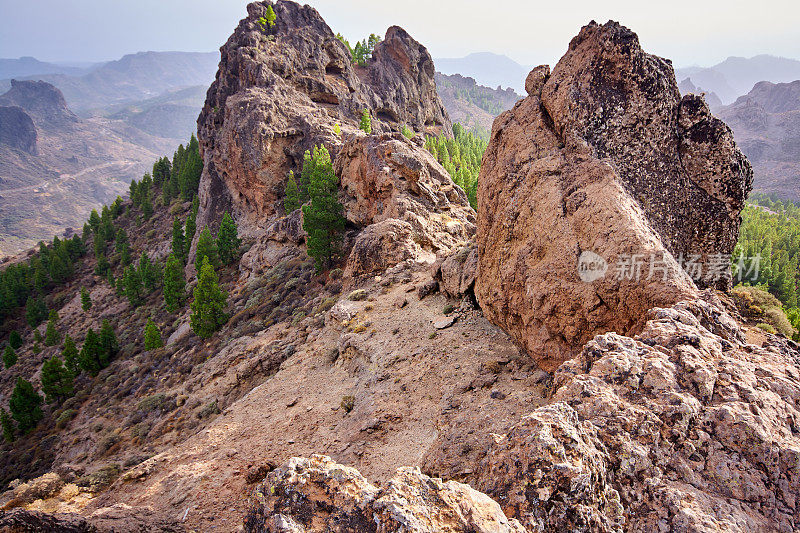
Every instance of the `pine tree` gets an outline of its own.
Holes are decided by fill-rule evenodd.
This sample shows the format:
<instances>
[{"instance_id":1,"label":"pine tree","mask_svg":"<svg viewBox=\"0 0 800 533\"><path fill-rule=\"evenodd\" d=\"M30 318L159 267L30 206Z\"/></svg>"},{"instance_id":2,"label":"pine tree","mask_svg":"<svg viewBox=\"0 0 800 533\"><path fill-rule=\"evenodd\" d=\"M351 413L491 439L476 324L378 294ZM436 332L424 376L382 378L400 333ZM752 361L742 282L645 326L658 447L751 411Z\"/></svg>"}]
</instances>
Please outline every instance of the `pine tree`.
<instances>
[{"instance_id":1,"label":"pine tree","mask_svg":"<svg viewBox=\"0 0 800 533\"><path fill-rule=\"evenodd\" d=\"M186 295L186 284L182 262L172 253L167 259L166 266L164 272L164 286L163 293L166 309L170 312L174 312L183 307Z\"/></svg>"},{"instance_id":2,"label":"pine tree","mask_svg":"<svg viewBox=\"0 0 800 533\"><path fill-rule=\"evenodd\" d=\"M41 396L35 391L31 383L19 377L12 393L9 404L11 415L17 423L19 430L24 433L34 428L43 417L41 408L42 400Z\"/></svg>"},{"instance_id":3,"label":"pine tree","mask_svg":"<svg viewBox=\"0 0 800 533\"><path fill-rule=\"evenodd\" d=\"M9 343L13 349L17 350L22 347L23 343L23 339L17 330L12 330L9 336Z\"/></svg>"},{"instance_id":4,"label":"pine tree","mask_svg":"<svg viewBox=\"0 0 800 533\"><path fill-rule=\"evenodd\" d=\"M184 263L186 258L186 248L184 230L180 221L176 216L173 220L172 239L171 249L173 254Z\"/></svg>"},{"instance_id":5,"label":"pine tree","mask_svg":"<svg viewBox=\"0 0 800 533\"><path fill-rule=\"evenodd\" d=\"M102 254L97 257L97 263L95 269L95 274L101 277L107 276L107 274L110 270L111 266L106 256Z\"/></svg>"},{"instance_id":6,"label":"pine tree","mask_svg":"<svg viewBox=\"0 0 800 533\"><path fill-rule=\"evenodd\" d=\"M275 25L276 19L277 18L273 8L270 4L267 8L267 12L266 13L265 18L269 27L273 27Z\"/></svg>"},{"instance_id":7,"label":"pine tree","mask_svg":"<svg viewBox=\"0 0 800 533\"><path fill-rule=\"evenodd\" d=\"M88 222L95 236L98 234L101 222L100 217L96 210L93 209L90 215Z\"/></svg>"},{"instance_id":8,"label":"pine tree","mask_svg":"<svg viewBox=\"0 0 800 533\"><path fill-rule=\"evenodd\" d=\"M371 125L371 117L369 111L365 109L362 112L360 124L360 129L366 133L370 134L372 130Z\"/></svg>"},{"instance_id":9,"label":"pine tree","mask_svg":"<svg viewBox=\"0 0 800 533\"><path fill-rule=\"evenodd\" d=\"M48 403L60 402L72 396L74 392L73 380L73 376L58 357L54 356L52 358L44 362L41 371L41 382L42 390L45 395L45 401Z\"/></svg>"},{"instance_id":10,"label":"pine tree","mask_svg":"<svg viewBox=\"0 0 800 533\"><path fill-rule=\"evenodd\" d=\"M341 127L339 123L336 123L334 126L333 130L334 134L338 137L341 137Z\"/></svg>"},{"instance_id":11,"label":"pine tree","mask_svg":"<svg viewBox=\"0 0 800 533\"><path fill-rule=\"evenodd\" d=\"M195 265L199 273L199 271L204 259L208 258L213 268L218 268L220 265L220 259L217 245L208 228L204 228L199 237L196 249Z\"/></svg>"},{"instance_id":12,"label":"pine tree","mask_svg":"<svg viewBox=\"0 0 800 533\"><path fill-rule=\"evenodd\" d=\"M117 283L113 273L113 270L109 269L106 276L106 279L112 288L116 288L116 283Z\"/></svg>"},{"instance_id":13,"label":"pine tree","mask_svg":"<svg viewBox=\"0 0 800 533\"><path fill-rule=\"evenodd\" d=\"M141 304L142 281L139 273L133 265L129 265L125 271L123 279L124 292L128 299L132 307L136 307Z\"/></svg>"},{"instance_id":14,"label":"pine tree","mask_svg":"<svg viewBox=\"0 0 800 533\"><path fill-rule=\"evenodd\" d=\"M79 355L78 361L80 368L88 373L92 376L96 376L103 367L100 365L100 344L98 336L93 329L89 328Z\"/></svg>"},{"instance_id":15,"label":"pine tree","mask_svg":"<svg viewBox=\"0 0 800 533\"><path fill-rule=\"evenodd\" d=\"M100 363L103 368L107 367L119 351L119 344L115 333L109 321L106 319L103 320L99 336L100 354L99 359Z\"/></svg>"},{"instance_id":16,"label":"pine tree","mask_svg":"<svg viewBox=\"0 0 800 533\"><path fill-rule=\"evenodd\" d=\"M238 237L238 233L237 226L228 212L225 212L222 219L218 233L217 240L217 246L220 258L223 264L230 264L237 258L241 241Z\"/></svg>"},{"instance_id":17,"label":"pine tree","mask_svg":"<svg viewBox=\"0 0 800 533\"><path fill-rule=\"evenodd\" d=\"M212 337L213 333L222 327L228 318L224 310L227 296L219 287L217 275L207 256L205 257L201 266L197 284L194 289L194 300L191 305L192 312L191 319L191 326L194 332L202 338Z\"/></svg>"},{"instance_id":18,"label":"pine tree","mask_svg":"<svg viewBox=\"0 0 800 533\"><path fill-rule=\"evenodd\" d=\"M9 343L5 347L2 358L5 368L9 368L17 362L18 358L13 347Z\"/></svg>"},{"instance_id":19,"label":"pine tree","mask_svg":"<svg viewBox=\"0 0 800 533\"><path fill-rule=\"evenodd\" d=\"M81 305L83 311L88 311L92 306L91 298L88 291L85 287L81 287Z\"/></svg>"},{"instance_id":20,"label":"pine tree","mask_svg":"<svg viewBox=\"0 0 800 533\"><path fill-rule=\"evenodd\" d=\"M35 328L47 318L48 314L46 306L43 299L40 297L36 297L30 296L26 304L26 320L31 328Z\"/></svg>"},{"instance_id":21,"label":"pine tree","mask_svg":"<svg viewBox=\"0 0 800 533\"><path fill-rule=\"evenodd\" d=\"M78 376L80 368L78 360L79 356L77 348L74 341L71 336L66 334L61 354L63 359L65 368L70 372L72 376Z\"/></svg>"},{"instance_id":22,"label":"pine tree","mask_svg":"<svg viewBox=\"0 0 800 533\"><path fill-rule=\"evenodd\" d=\"M152 291L158 286L158 268L150 260L148 255L143 251L140 259L138 272L142 282L142 284L147 291Z\"/></svg>"},{"instance_id":23,"label":"pine tree","mask_svg":"<svg viewBox=\"0 0 800 533\"><path fill-rule=\"evenodd\" d=\"M148 351L163 347L163 342L160 331L152 319L148 319L145 329L144 344L144 349Z\"/></svg>"},{"instance_id":24,"label":"pine tree","mask_svg":"<svg viewBox=\"0 0 800 533\"><path fill-rule=\"evenodd\" d=\"M0 408L0 426L2 426L2 431L4 440L8 443L12 443L14 440L14 435L15 431L13 419L4 408Z\"/></svg>"},{"instance_id":25,"label":"pine tree","mask_svg":"<svg viewBox=\"0 0 800 533\"><path fill-rule=\"evenodd\" d=\"M344 226L343 208L338 199L338 179L334 173L330 156L326 148L322 147L315 147L313 157L314 169L310 176L309 189L311 204L303 206L303 228L308 234L307 242L308 254L315 259L317 270L320 271L327 267L338 250Z\"/></svg>"},{"instance_id":26,"label":"pine tree","mask_svg":"<svg viewBox=\"0 0 800 533\"><path fill-rule=\"evenodd\" d=\"M287 183L285 189L284 204L284 208L287 215L300 208L301 204L300 205L299 191L297 183L294 178L294 173L290 171Z\"/></svg>"},{"instance_id":27,"label":"pine tree","mask_svg":"<svg viewBox=\"0 0 800 533\"><path fill-rule=\"evenodd\" d=\"M46 330L44 341L46 346L53 346L59 344L61 340L61 335L57 328L58 315L56 311L54 310L50 312Z\"/></svg>"},{"instance_id":28,"label":"pine tree","mask_svg":"<svg viewBox=\"0 0 800 533\"><path fill-rule=\"evenodd\" d=\"M154 212L154 208L149 194L146 194L142 200L142 216L144 220L150 219Z\"/></svg>"}]
</instances>

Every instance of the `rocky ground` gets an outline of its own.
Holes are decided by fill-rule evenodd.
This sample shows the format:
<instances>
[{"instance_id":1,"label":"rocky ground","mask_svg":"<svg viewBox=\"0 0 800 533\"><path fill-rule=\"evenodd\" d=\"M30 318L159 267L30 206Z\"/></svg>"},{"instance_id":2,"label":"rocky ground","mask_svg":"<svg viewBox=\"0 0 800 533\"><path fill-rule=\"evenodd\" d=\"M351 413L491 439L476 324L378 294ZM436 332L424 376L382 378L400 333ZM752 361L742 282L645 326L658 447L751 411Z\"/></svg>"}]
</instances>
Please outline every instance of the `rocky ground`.
<instances>
[{"instance_id":1,"label":"rocky ground","mask_svg":"<svg viewBox=\"0 0 800 533\"><path fill-rule=\"evenodd\" d=\"M279 0L274 29L257 24L272 2L254 2L222 52L224 60L201 117L200 139L205 165L201 182L199 225L215 226L222 210L231 208L246 239L238 269L222 270L232 318L210 341L199 341L185 326L187 310L170 319L168 347L145 353L136 345L146 310L122 322L131 344L89 387L61 432L39 429L26 442L32 467L4 493L0 528L60 527L77 531L541 531L794 531L800 527L796 497L800 480L800 353L795 342L747 328L727 294L729 278L696 281L680 268L681 255L696 254L706 268L714 254L730 255L738 233L737 216L753 175L725 125L711 116L700 97L680 97L670 63L641 51L636 34L614 22L584 26L558 66L534 68L525 85L529 95L496 120L481 172L477 214L422 143L398 133L403 124L430 133L450 123L436 92L428 51L395 26L364 68L349 63L346 51L314 9ZM323 142L333 155L346 224L344 252L333 269L316 274L305 251L302 212L285 213L280 199L289 168L298 173L298 150ZM658 279L581 278L581 255L587 249L612 266L617 257L654 252L671 267ZM164 205L156 216L157 232L136 236L135 248L166 254L171 215ZM126 308L97 283L95 316L126 316ZM355 108L374 105L374 133L359 132ZM77 330L84 327L74 291L60 311ZM38 362L31 359L19 368L34 373ZM182 215L189 206L179 203L169 208ZM38 442L46 442L50 455L42 458ZM92 278L89 259L82 280Z\"/></svg>"}]
</instances>

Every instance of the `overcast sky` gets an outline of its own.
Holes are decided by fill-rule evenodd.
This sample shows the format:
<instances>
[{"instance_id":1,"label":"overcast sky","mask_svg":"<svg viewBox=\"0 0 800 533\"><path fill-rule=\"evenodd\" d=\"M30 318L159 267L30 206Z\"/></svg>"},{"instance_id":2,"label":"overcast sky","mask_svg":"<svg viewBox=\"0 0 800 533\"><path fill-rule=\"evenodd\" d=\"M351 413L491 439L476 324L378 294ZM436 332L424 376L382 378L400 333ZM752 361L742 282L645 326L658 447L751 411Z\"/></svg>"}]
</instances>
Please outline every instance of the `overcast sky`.
<instances>
[{"instance_id":1,"label":"overcast sky","mask_svg":"<svg viewBox=\"0 0 800 533\"><path fill-rule=\"evenodd\" d=\"M335 32L339 31L352 40L373 32L383 33L392 23L402 26L429 48L434 57L459 57L478 50L502 53L523 64L553 63L563 54L571 37L589 20L617 20L636 31L646 50L672 59L677 66L699 65L708 66L732 55L747 57L763 53L800 59L800 0L763 0L759 2L731 0L679 0L665 3L645 0L571 0L567 1L497 0L489 2L473 0L311 0ZM216 51L246 12L244 0L0 0L0 57L33 56L46 61L95 61L115 59L125 54L145 50Z\"/></svg>"}]
</instances>

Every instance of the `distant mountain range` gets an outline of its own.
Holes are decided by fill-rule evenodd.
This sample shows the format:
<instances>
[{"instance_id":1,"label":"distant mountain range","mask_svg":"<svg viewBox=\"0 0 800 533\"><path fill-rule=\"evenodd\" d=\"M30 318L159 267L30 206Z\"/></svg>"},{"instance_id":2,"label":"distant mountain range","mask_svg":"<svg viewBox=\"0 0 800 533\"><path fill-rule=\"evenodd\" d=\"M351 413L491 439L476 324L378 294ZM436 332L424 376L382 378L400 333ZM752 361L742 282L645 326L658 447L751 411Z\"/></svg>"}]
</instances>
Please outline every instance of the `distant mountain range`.
<instances>
[{"instance_id":1,"label":"distant mountain range","mask_svg":"<svg viewBox=\"0 0 800 533\"><path fill-rule=\"evenodd\" d=\"M519 64L507 56L486 52L471 53L463 58L439 58L434 60L437 71L448 75L459 74L463 76L473 78L478 84L492 88L500 87L514 89L517 93L524 94L524 81L532 67Z\"/></svg>"},{"instance_id":2,"label":"distant mountain range","mask_svg":"<svg viewBox=\"0 0 800 533\"><path fill-rule=\"evenodd\" d=\"M214 78L219 60L219 53L161 52L139 52L87 69L75 69L69 72L47 72L51 64L38 62L43 71L24 75L16 74L0 81L0 92L10 89L10 78L44 80L59 88L62 92L70 108L78 114L85 114L110 105L129 103L159 96L166 91L193 86L208 87ZM30 70L35 64L21 60L0 60L0 65L4 62L16 62L16 70L21 70L24 63ZM9 66L6 71L14 70Z\"/></svg>"},{"instance_id":3,"label":"distant mountain range","mask_svg":"<svg viewBox=\"0 0 800 533\"><path fill-rule=\"evenodd\" d=\"M699 67L676 68L676 77L679 82L683 82L688 78L692 84L702 91L716 94L724 105L733 103L738 97L747 94L757 82L766 81L774 83L783 83L800 80L800 61L767 55L760 55L749 58L737 57L730 57L718 64L707 68Z\"/></svg>"},{"instance_id":4,"label":"distant mountain range","mask_svg":"<svg viewBox=\"0 0 800 533\"><path fill-rule=\"evenodd\" d=\"M0 256L30 247L41 238L49 237L83 222L91 209L108 202L126 190L130 180L141 176L158 157L169 155L196 130L196 121L205 99L205 93L216 73L219 53L143 52L124 56L119 60L95 65L77 66L56 65L31 58L0 59L0 76L9 77L0 81Z\"/></svg>"},{"instance_id":5,"label":"distant mountain range","mask_svg":"<svg viewBox=\"0 0 800 533\"><path fill-rule=\"evenodd\" d=\"M85 74L95 65L84 67L67 66L39 61L33 57L28 56L15 59L6 59L0 58L0 80L15 78L23 78L28 76L60 74L74 76Z\"/></svg>"}]
</instances>

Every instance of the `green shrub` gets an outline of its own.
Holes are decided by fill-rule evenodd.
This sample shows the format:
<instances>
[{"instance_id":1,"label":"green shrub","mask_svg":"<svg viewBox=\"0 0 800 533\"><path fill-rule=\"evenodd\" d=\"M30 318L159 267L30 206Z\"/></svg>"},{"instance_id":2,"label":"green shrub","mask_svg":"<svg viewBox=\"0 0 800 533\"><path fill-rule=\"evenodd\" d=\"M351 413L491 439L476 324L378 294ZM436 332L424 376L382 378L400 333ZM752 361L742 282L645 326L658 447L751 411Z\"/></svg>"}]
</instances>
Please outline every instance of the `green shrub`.
<instances>
[{"instance_id":1,"label":"green shrub","mask_svg":"<svg viewBox=\"0 0 800 533\"><path fill-rule=\"evenodd\" d=\"M56 427L59 429L64 429L69 423L73 419L77 416L77 411L74 409L66 409L56 418Z\"/></svg>"},{"instance_id":2,"label":"green shrub","mask_svg":"<svg viewBox=\"0 0 800 533\"><path fill-rule=\"evenodd\" d=\"M342 399L340 405L343 410L347 413L349 413L353 410L355 402L355 397L352 395L345 395Z\"/></svg>"},{"instance_id":3,"label":"green shrub","mask_svg":"<svg viewBox=\"0 0 800 533\"><path fill-rule=\"evenodd\" d=\"M366 299L368 295L367 291L363 289L358 289L351 292L348 296L348 300L355 301L361 301Z\"/></svg>"},{"instance_id":4,"label":"green shrub","mask_svg":"<svg viewBox=\"0 0 800 533\"><path fill-rule=\"evenodd\" d=\"M765 323L757 323L756 327L768 333L775 334L776 334L776 330L772 325Z\"/></svg>"}]
</instances>

